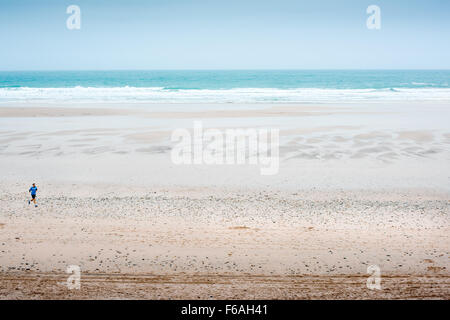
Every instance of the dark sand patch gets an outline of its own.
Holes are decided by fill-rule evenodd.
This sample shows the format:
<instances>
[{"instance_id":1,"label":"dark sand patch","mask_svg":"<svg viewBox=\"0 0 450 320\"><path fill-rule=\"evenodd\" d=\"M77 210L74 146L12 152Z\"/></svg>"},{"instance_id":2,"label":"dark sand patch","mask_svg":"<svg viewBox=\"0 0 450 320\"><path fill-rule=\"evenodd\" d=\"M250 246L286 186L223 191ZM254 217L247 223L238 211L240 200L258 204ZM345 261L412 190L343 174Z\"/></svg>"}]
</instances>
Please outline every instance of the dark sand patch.
<instances>
[{"instance_id":1,"label":"dark sand patch","mask_svg":"<svg viewBox=\"0 0 450 320\"><path fill-rule=\"evenodd\" d=\"M249 227L245 226L237 226L233 227L229 227L228 229L233 230L245 230L250 229Z\"/></svg>"},{"instance_id":2,"label":"dark sand patch","mask_svg":"<svg viewBox=\"0 0 450 320\"><path fill-rule=\"evenodd\" d=\"M0 299L375 299L449 299L449 277L445 275L416 274L412 275L383 274L382 281L382 290L370 290L366 288L367 275L296 275L292 276L280 275L238 275L216 274L178 275L83 273L80 290L68 290L66 284L68 275L52 273L17 272L0 274Z\"/></svg>"},{"instance_id":3,"label":"dark sand patch","mask_svg":"<svg viewBox=\"0 0 450 320\"><path fill-rule=\"evenodd\" d=\"M427 131L403 131L398 133L398 139L403 140L412 140L416 142L417 143L421 143L433 141L434 137L433 134Z\"/></svg>"},{"instance_id":4,"label":"dark sand patch","mask_svg":"<svg viewBox=\"0 0 450 320\"><path fill-rule=\"evenodd\" d=\"M383 138L381 139L387 139L391 138L391 135L385 133L379 132L371 132L367 133L359 134L353 137L356 139L361 140L370 140Z\"/></svg>"}]
</instances>

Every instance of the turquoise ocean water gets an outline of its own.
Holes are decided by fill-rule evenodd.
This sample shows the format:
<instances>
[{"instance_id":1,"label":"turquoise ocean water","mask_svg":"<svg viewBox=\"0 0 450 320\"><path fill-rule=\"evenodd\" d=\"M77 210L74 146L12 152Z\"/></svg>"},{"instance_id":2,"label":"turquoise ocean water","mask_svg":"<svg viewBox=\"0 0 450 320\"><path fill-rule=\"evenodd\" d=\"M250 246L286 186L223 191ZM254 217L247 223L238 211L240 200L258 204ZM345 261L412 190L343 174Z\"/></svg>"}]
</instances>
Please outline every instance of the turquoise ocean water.
<instances>
[{"instance_id":1,"label":"turquoise ocean water","mask_svg":"<svg viewBox=\"0 0 450 320\"><path fill-rule=\"evenodd\" d=\"M296 70L288 71L265 70L203 71L185 70L183 71L34 71L0 72L0 102L47 101L89 102L104 101L133 102L133 101L154 103L163 102L181 103L186 102L213 102L217 103L262 102L292 102L366 100L450 100L450 70L336 70Z\"/></svg>"}]
</instances>

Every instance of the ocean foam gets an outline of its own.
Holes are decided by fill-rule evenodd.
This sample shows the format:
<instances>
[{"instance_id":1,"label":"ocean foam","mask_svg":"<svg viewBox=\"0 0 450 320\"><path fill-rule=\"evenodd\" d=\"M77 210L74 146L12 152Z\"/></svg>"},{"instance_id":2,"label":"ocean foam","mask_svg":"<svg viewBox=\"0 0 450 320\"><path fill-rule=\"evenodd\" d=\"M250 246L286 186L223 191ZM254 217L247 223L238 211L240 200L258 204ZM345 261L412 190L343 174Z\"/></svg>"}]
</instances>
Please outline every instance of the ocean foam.
<instances>
[{"instance_id":1,"label":"ocean foam","mask_svg":"<svg viewBox=\"0 0 450 320\"><path fill-rule=\"evenodd\" d=\"M218 103L253 103L276 102L317 102L356 101L411 100L450 100L450 88L418 88L414 89L408 88L366 89L327 89L309 88L287 89L265 88L243 88L216 90L206 89L167 89L159 87L127 87L110 87L106 88L90 87L55 88L32 88L28 87L12 88L0 88L0 102L113 102L183 103L203 102Z\"/></svg>"}]
</instances>

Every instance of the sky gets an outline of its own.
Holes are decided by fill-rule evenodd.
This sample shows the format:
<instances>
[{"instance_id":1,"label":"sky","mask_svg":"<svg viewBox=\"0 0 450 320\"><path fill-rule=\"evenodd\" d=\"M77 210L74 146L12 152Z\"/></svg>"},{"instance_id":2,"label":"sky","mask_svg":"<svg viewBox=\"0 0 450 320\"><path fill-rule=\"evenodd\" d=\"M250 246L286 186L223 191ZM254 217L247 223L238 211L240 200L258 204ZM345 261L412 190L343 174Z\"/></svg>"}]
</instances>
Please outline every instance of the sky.
<instances>
[{"instance_id":1,"label":"sky","mask_svg":"<svg viewBox=\"0 0 450 320\"><path fill-rule=\"evenodd\" d=\"M44 0L0 0L0 70L80 70L161 69L450 69L450 0L444 0L261 0ZM378 5L381 11L381 30L369 30L365 22L369 16L366 12L368 5ZM70 15L65 12L69 5L78 5L81 11L81 25L79 30L69 30L65 24Z\"/></svg>"}]
</instances>

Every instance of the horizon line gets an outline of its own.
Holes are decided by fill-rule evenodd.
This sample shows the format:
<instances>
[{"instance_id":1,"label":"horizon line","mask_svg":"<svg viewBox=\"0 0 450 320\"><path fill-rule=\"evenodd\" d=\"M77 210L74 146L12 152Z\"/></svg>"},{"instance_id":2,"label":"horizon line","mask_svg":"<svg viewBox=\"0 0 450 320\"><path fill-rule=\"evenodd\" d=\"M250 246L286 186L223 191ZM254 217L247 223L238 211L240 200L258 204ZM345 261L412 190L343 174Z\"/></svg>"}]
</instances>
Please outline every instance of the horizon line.
<instances>
[{"instance_id":1,"label":"horizon line","mask_svg":"<svg viewBox=\"0 0 450 320\"><path fill-rule=\"evenodd\" d=\"M0 69L0 72L48 72L83 71L93 71L97 72L102 71L450 71L450 68L441 68L443 69L435 68L379 68L375 69L371 68L303 68L305 69L297 68L269 68L265 69L261 68L250 69L241 68L231 69L233 68L225 69L218 68L204 69L187 68L173 69L162 69L155 68L157 69L14 69L10 70L6 69Z\"/></svg>"}]
</instances>

